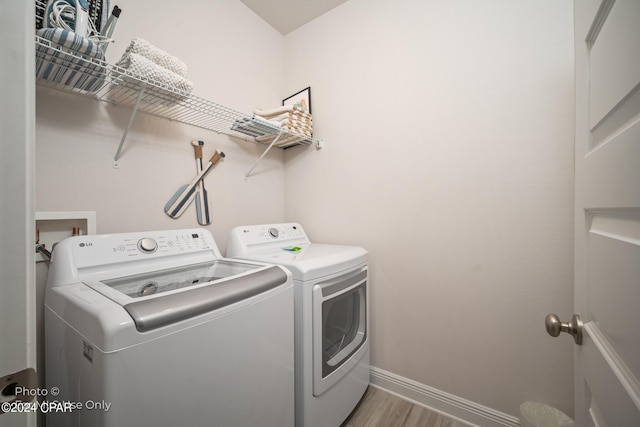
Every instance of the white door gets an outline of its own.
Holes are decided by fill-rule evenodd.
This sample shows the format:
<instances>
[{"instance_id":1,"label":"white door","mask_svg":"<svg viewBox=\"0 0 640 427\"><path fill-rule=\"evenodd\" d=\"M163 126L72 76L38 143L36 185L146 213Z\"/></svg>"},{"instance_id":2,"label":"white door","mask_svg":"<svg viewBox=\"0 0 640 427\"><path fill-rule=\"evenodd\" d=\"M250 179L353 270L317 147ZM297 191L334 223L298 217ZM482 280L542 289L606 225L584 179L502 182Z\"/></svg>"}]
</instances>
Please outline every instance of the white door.
<instances>
[{"instance_id":1,"label":"white door","mask_svg":"<svg viewBox=\"0 0 640 427\"><path fill-rule=\"evenodd\" d=\"M22 0L1 0L0 5L0 116L0 226L0 315L0 403L7 403L15 398L16 385L35 389L35 301L34 206L34 131L35 127L34 44L34 3ZM0 414L0 427L36 426L36 414L9 413Z\"/></svg>"},{"instance_id":2,"label":"white door","mask_svg":"<svg viewBox=\"0 0 640 427\"><path fill-rule=\"evenodd\" d=\"M640 286L640 0L575 0L576 84L576 162L575 309L584 322L584 338L582 346L575 346L575 414L577 426L622 427L640 427Z\"/></svg>"}]
</instances>

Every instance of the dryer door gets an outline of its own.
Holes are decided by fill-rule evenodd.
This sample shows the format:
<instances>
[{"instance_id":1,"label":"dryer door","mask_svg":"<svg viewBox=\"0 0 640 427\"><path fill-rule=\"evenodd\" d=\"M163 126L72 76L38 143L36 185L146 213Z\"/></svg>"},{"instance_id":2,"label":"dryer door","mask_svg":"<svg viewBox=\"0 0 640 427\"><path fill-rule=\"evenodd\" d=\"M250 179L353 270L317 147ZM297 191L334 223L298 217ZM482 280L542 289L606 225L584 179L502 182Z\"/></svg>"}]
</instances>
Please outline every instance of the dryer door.
<instances>
[{"instance_id":1,"label":"dryer door","mask_svg":"<svg viewBox=\"0 0 640 427\"><path fill-rule=\"evenodd\" d=\"M355 271L325 282L317 283L313 288L313 370L314 374L313 389L314 396L319 396L340 380L348 371L356 365L366 351L363 346L367 338L367 313L366 298L368 270L366 266Z\"/></svg>"}]
</instances>

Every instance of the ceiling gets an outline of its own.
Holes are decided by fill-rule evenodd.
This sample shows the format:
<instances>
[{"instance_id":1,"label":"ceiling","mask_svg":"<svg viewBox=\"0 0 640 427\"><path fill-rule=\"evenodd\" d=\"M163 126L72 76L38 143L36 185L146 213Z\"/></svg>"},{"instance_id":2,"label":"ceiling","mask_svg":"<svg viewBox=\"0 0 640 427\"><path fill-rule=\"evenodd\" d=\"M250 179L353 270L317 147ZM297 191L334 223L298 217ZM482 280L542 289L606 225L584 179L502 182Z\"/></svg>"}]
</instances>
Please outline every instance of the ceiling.
<instances>
[{"instance_id":1,"label":"ceiling","mask_svg":"<svg viewBox=\"0 0 640 427\"><path fill-rule=\"evenodd\" d=\"M265 21L282 34L284 35L309 22L328 11L347 1L348 0L240 0Z\"/></svg>"}]
</instances>

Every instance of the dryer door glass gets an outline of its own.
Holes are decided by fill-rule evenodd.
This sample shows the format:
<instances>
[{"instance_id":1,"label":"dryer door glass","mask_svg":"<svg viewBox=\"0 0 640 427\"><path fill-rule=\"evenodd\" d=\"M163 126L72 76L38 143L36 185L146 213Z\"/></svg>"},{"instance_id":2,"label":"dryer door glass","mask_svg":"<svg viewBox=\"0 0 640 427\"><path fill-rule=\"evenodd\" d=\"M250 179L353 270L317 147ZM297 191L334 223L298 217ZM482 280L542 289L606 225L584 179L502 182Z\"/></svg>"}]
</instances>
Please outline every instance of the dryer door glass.
<instances>
[{"instance_id":1,"label":"dryer door glass","mask_svg":"<svg viewBox=\"0 0 640 427\"><path fill-rule=\"evenodd\" d=\"M358 287L348 292L323 302L323 344L322 349L323 377L327 376L336 369L365 341L365 303L366 299L365 282Z\"/></svg>"},{"instance_id":2,"label":"dryer door glass","mask_svg":"<svg viewBox=\"0 0 640 427\"><path fill-rule=\"evenodd\" d=\"M355 353L361 348L367 337L367 286L368 268L360 269L321 283L314 285L313 292L314 378L314 390L318 392L330 386L333 381L324 381L331 373L350 360Z\"/></svg>"},{"instance_id":3,"label":"dryer door glass","mask_svg":"<svg viewBox=\"0 0 640 427\"><path fill-rule=\"evenodd\" d=\"M345 375L358 364L360 360L368 354L367 319L367 290L368 268L365 266L356 270L329 280L315 284L312 289L313 369L313 395L318 397L335 385Z\"/></svg>"}]
</instances>

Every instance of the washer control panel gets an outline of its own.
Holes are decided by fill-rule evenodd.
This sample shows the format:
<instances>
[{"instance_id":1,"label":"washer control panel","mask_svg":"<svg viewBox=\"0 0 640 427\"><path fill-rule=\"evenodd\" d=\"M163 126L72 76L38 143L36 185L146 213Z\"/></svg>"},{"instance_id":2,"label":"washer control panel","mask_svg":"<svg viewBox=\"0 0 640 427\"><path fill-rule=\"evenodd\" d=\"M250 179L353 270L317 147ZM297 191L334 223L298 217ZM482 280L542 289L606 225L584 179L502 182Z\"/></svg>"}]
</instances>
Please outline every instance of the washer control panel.
<instances>
[{"instance_id":1,"label":"washer control panel","mask_svg":"<svg viewBox=\"0 0 640 427\"><path fill-rule=\"evenodd\" d=\"M209 232L199 229L185 230L139 233L129 233L106 235L94 235L80 236L69 238L70 242L64 242L71 245L75 266L79 268L101 265L118 263L136 260L178 255L193 254L205 251L217 251L213 238Z\"/></svg>"}]
</instances>

